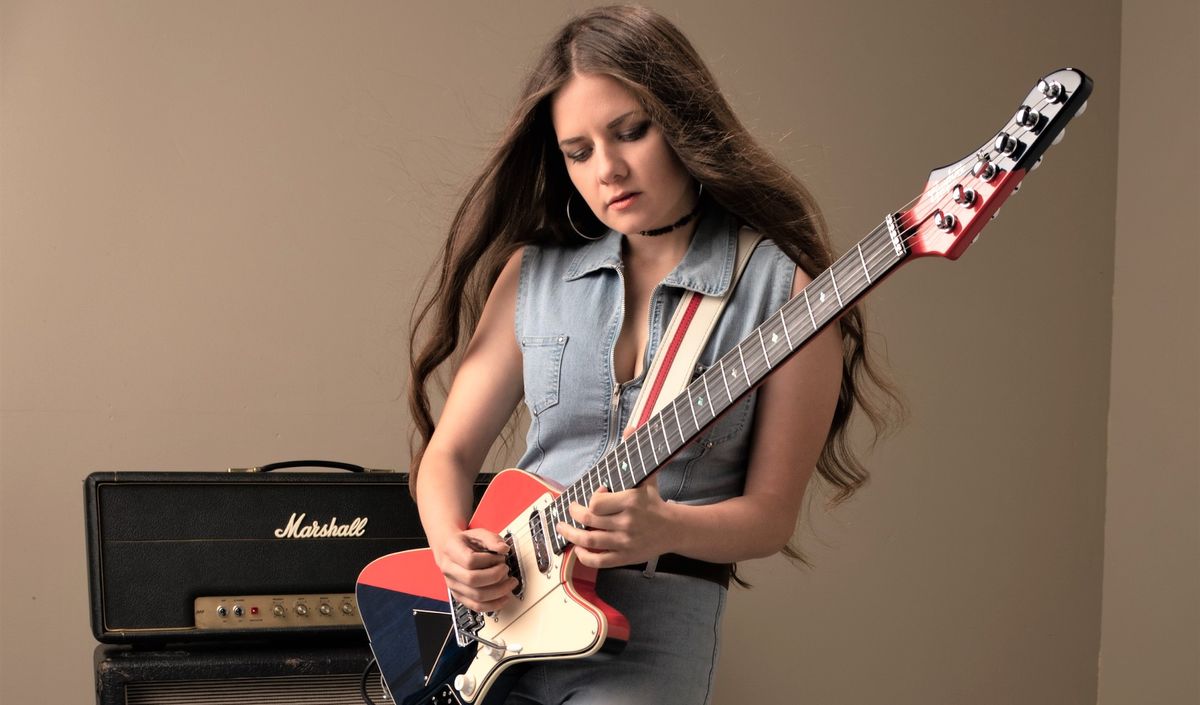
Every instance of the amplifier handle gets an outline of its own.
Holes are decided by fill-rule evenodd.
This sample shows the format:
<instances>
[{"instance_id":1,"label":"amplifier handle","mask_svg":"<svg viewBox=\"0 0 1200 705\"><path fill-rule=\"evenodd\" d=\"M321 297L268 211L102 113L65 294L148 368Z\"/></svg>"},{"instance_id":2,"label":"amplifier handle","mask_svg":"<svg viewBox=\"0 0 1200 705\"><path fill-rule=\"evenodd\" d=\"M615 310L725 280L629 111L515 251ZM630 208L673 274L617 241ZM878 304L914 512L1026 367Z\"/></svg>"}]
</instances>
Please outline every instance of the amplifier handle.
<instances>
[{"instance_id":1,"label":"amplifier handle","mask_svg":"<svg viewBox=\"0 0 1200 705\"><path fill-rule=\"evenodd\" d=\"M302 467L314 467L336 469L359 473L388 473L394 471L386 469L373 469L354 464L335 461L321 460L294 460L267 464L262 466L247 468L229 468L229 472L252 473L264 473L284 469Z\"/></svg>"}]
</instances>

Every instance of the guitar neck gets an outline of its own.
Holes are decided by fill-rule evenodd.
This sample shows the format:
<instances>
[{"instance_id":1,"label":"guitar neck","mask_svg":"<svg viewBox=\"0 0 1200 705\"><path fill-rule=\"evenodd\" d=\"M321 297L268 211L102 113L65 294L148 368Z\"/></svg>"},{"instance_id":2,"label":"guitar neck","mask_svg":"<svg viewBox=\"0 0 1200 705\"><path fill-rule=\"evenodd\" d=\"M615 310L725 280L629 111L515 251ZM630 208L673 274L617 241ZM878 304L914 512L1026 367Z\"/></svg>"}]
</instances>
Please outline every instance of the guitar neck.
<instances>
[{"instance_id":1,"label":"guitar neck","mask_svg":"<svg viewBox=\"0 0 1200 705\"><path fill-rule=\"evenodd\" d=\"M571 501L584 504L601 486L615 492L635 487L652 474L738 400L755 388L777 367L833 321L908 256L898 219L890 217L825 270L800 292L712 365L635 431L620 442L553 501L551 517L579 527L566 510ZM567 544L553 531L558 550Z\"/></svg>"}]
</instances>

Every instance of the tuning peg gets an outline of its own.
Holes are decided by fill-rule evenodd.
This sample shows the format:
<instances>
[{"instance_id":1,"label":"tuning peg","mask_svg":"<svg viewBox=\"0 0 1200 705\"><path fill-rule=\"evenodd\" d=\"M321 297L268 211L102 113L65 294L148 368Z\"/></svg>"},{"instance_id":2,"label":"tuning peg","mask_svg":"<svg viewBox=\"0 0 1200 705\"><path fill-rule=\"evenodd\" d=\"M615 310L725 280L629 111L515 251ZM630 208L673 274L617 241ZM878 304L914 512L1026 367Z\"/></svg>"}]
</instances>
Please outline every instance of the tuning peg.
<instances>
[{"instance_id":1,"label":"tuning peg","mask_svg":"<svg viewBox=\"0 0 1200 705\"><path fill-rule=\"evenodd\" d=\"M1052 102L1057 102L1063 94L1063 86L1058 82L1053 80L1041 79L1038 83L1037 88L1046 98Z\"/></svg>"},{"instance_id":2,"label":"tuning peg","mask_svg":"<svg viewBox=\"0 0 1200 705\"><path fill-rule=\"evenodd\" d=\"M1000 213L1000 209L998 209L991 215L990 220L993 220L997 218Z\"/></svg>"},{"instance_id":3,"label":"tuning peg","mask_svg":"<svg viewBox=\"0 0 1200 705\"><path fill-rule=\"evenodd\" d=\"M945 213L938 211L935 218L936 227L947 232L951 231L955 226L957 221L954 215Z\"/></svg>"},{"instance_id":4,"label":"tuning peg","mask_svg":"<svg viewBox=\"0 0 1200 705\"><path fill-rule=\"evenodd\" d=\"M995 177L998 172L997 166L987 159L980 159L972 168L972 174L976 177L981 178L985 181L989 181Z\"/></svg>"},{"instance_id":5,"label":"tuning peg","mask_svg":"<svg viewBox=\"0 0 1200 705\"><path fill-rule=\"evenodd\" d=\"M1039 168L1042 162L1043 157L1039 157L1032 165L1029 170L1030 172L1034 171Z\"/></svg>"},{"instance_id":6,"label":"tuning peg","mask_svg":"<svg viewBox=\"0 0 1200 705\"><path fill-rule=\"evenodd\" d=\"M1029 106L1022 106L1016 113L1015 120L1018 124L1024 127L1033 127L1037 125L1040 119L1040 113Z\"/></svg>"},{"instance_id":7,"label":"tuning peg","mask_svg":"<svg viewBox=\"0 0 1200 705\"><path fill-rule=\"evenodd\" d=\"M1056 135L1051 144L1052 146L1060 143L1065 136L1066 132L1065 128Z\"/></svg>"},{"instance_id":8,"label":"tuning peg","mask_svg":"<svg viewBox=\"0 0 1200 705\"><path fill-rule=\"evenodd\" d=\"M1088 101L1084 101L1080 108L1076 114L1076 117L1082 116L1086 110L1088 106Z\"/></svg>"},{"instance_id":9,"label":"tuning peg","mask_svg":"<svg viewBox=\"0 0 1200 705\"><path fill-rule=\"evenodd\" d=\"M955 202L968 207L972 206L976 198L976 194L974 190L970 189L966 189L960 184L954 187L951 192L951 196Z\"/></svg>"},{"instance_id":10,"label":"tuning peg","mask_svg":"<svg viewBox=\"0 0 1200 705\"><path fill-rule=\"evenodd\" d=\"M1018 143L1014 138L1007 133L1002 132L997 137L994 143L994 146L997 151L1003 154L1011 154L1016 148Z\"/></svg>"}]
</instances>

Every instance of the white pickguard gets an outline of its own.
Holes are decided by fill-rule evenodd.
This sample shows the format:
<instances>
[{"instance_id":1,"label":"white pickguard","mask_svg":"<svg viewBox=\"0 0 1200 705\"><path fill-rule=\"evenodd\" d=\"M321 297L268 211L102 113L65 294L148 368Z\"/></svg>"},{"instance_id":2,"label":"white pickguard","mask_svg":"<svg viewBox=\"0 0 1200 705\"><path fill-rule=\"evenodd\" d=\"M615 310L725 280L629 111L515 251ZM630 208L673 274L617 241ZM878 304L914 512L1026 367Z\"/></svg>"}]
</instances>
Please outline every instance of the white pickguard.
<instances>
[{"instance_id":1,"label":"white pickguard","mask_svg":"<svg viewBox=\"0 0 1200 705\"><path fill-rule=\"evenodd\" d=\"M500 653L480 643L477 654L459 682L470 685L459 689L460 697L470 704L489 690L499 675L509 666L521 661L586 657L599 650L607 637L607 621L601 612L578 595L570 584L569 571L576 562L572 551L557 556L552 550L547 536L546 545L551 564L545 573L539 572L526 512L503 531L500 536L511 534L524 585L521 597L512 600L500 610L488 617L480 635L489 641L521 650ZM547 493L532 506L544 515L553 497Z\"/></svg>"}]
</instances>

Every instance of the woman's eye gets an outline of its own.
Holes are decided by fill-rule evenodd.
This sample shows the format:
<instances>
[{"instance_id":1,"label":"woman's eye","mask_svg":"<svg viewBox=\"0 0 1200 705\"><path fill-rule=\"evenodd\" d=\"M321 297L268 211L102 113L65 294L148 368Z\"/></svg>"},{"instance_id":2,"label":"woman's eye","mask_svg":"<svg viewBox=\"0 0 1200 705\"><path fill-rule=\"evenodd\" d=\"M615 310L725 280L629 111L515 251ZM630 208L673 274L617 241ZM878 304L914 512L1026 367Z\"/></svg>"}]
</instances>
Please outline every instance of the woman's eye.
<instances>
[{"instance_id":1,"label":"woman's eye","mask_svg":"<svg viewBox=\"0 0 1200 705\"><path fill-rule=\"evenodd\" d=\"M586 160L590 153L590 150L581 150L571 153L567 153L565 157L574 162L581 162Z\"/></svg>"},{"instance_id":2,"label":"woman's eye","mask_svg":"<svg viewBox=\"0 0 1200 705\"><path fill-rule=\"evenodd\" d=\"M632 129L628 131L620 133L618 136L622 141L636 141L645 135L649 128L651 122L647 121L636 126Z\"/></svg>"}]
</instances>

